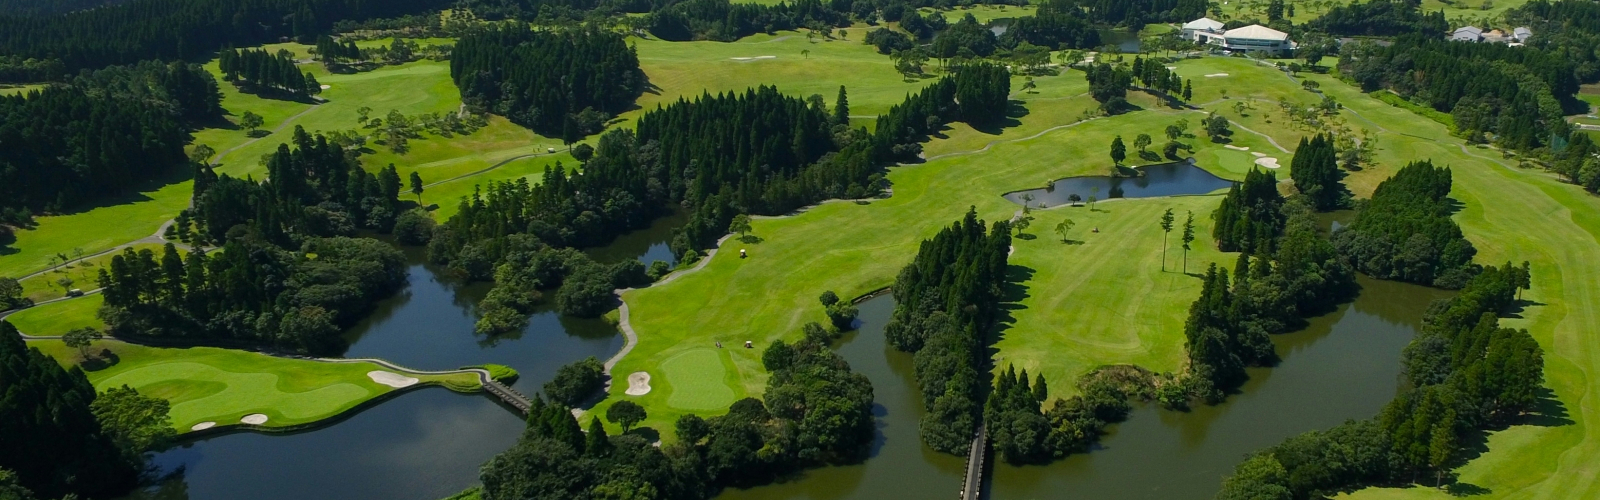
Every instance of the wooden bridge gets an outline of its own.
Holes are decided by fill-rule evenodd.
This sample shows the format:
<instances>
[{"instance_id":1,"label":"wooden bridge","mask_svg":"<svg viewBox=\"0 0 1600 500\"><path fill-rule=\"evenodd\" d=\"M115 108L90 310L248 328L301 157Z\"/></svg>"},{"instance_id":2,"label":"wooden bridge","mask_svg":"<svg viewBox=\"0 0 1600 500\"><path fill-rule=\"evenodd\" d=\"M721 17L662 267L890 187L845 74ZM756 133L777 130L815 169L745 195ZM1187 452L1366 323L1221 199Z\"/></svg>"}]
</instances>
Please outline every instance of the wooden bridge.
<instances>
[{"instance_id":1,"label":"wooden bridge","mask_svg":"<svg viewBox=\"0 0 1600 500\"><path fill-rule=\"evenodd\" d=\"M971 445L968 458L963 488L961 492L961 500L977 500L981 494L981 488L985 471L985 461L988 447L987 438L987 430L985 425L980 424L979 429Z\"/></svg>"},{"instance_id":2,"label":"wooden bridge","mask_svg":"<svg viewBox=\"0 0 1600 500\"><path fill-rule=\"evenodd\" d=\"M483 387L487 392L501 400L507 404L515 408L526 417L531 407L531 403L528 397L513 389L489 378L488 376L484 376L482 382Z\"/></svg>"}]
</instances>

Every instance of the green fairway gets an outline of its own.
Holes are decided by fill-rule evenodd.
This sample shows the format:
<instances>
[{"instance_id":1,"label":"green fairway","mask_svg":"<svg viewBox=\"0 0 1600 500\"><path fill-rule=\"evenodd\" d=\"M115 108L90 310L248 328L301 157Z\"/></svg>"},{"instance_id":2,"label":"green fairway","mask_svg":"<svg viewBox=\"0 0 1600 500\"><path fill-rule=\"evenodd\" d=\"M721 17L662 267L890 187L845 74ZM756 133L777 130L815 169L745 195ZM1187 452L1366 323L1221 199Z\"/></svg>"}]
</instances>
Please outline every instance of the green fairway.
<instances>
[{"instance_id":1,"label":"green fairway","mask_svg":"<svg viewBox=\"0 0 1600 500\"><path fill-rule=\"evenodd\" d=\"M5 318L23 333L36 336L58 336L76 328L92 328L104 331L105 325L95 314L103 303L103 295L93 294L85 297L36 306L13 314Z\"/></svg>"},{"instance_id":2,"label":"green fairway","mask_svg":"<svg viewBox=\"0 0 1600 500\"><path fill-rule=\"evenodd\" d=\"M31 91L41 89L46 85L42 84L24 84L26 85L9 86L11 85L0 86L0 96L17 95L24 95Z\"/></svg>"},{"instance_id":3,"label":"green fairway","mask_svg":"<svg viewBox=\"0 0 1600 500\"><path fill-rule=\"evenodd\" d=\"M735 398L760 395L766 381L759 354L772 340L796 338L804 322L827 322L816 296L827 289L852 298L890 285L900 267L913 257L920 242L974 206L986 221L1004 220L1020 208L999 196L1005 192L1036 187L1047 180L1077 175L1104 175L1112 164L1106 152L1113 136L1160 135L1167 125L1186 117L1194 128L1203 114L1157 107L1145 97L1129 96L1149 109L1070 126L1094 102L1082 93L1082 72L1040 80L1041 93L1016 96L1027 101L1028 114L998 136L958 125L927 146L929 163L890 169L895 196L866 203L824 203L793 217L756 219L753 233L764 240L756 244L728 243L725 248L747 248L750 258L740 260L736 251L721 252L704 267L667 284L626 293L632 325L641 343L613 369L613 373L662 372L661 361L718 342L733 346L752 339L755 349L729 349L732 372L727 378ZM1039 239L1017 241L1016 267L1024 273L1018 305L999 345L1001 359L1042 369L1058 394L1070 393L1075 377L1098 364L1121 362L1150 363L1154 369L1177 370L1182 354L1182 320L1199 281L1160 269L1161 236L1156 219L1164 208L1196 212L1197 248L1208 248L1209 214L1220 200L1219 196L1103 202L1092 215L1084 208L1060 208L1040 212L1031 232ZM1223 70L1299 93L1286 95L1309 102L1312 96L1291 83L1271 84L1281 74L1245 60L1208 60L1180 64L1180 73ZM1224 177L1241 178L1254 157L1191 137L1200 165ZM648 425L665 430L682 411L676 408L674 382L659 383L651 393L637 398L624 396L620 386L611 400L636 399L651 409ZM1062 216L1078 219L1073 239L1088 239L1089 245L1063 245L1049 231ZM1190 271L1199 271L1209 261L1233 261L1211 249L1190 252ZM1238 131L1234 145L1277 153L1264 137ZM1181 251L1174 235L1169 269ZM1119 311L1139 311L1134 317L1120 317ZM1087 233L1098 224L1101 234Z\"/></svg>"},{"instance_id":4,"label":"green fairway","mask_svg":"<svg viewBox=\"0 0 1600 500\"><path fill-rule=\"evenodd\" d=\"M91 290L99 287L97 280L98 271L109 265L110 260L121 253L120 251L82 259L41 274L19 281L24 289L24 296L38 302L63 297L66 291L73 288L84 290ZM148 249L159 254L164 245L153 243L142 243L131 246L136 251ZM63 278L71 279L73 283L64 290L59 281Z\"/></svg>"},{"instance_id":5,"label":"green fairway","mask_svg":"<svg viewBox=\"0 0 1600 500\"><path fill-rule=\"evenodd\" d=\"M734 402L734 394L724 379L726 374L723 364L723 358L716 349L702 348L683 351L661 363L661 371L666 374L670 394L666 403L674 408L685 410L712 411L725 409Z\"/></svg>"},{"instance_id":6,"label":"green fairway","mask_svg":"<svg viewBox=\"0 0 1600 500\"><path fill-rule=\"evenodd\" d=\"M280 358L238 350L200 347L179 349L149 347L103 340L91 348L98 358L116 359L112 366L88 372L90 380L100 390L127 385L147 395L170 400L172 423L181 432L187 432L196 424L213 421L219 426L237 425L243 416L260 413L269 416L263 427L278 428L297 426L336 416L374 398L397 390L373 381L366 373L377 370L392 371L371 363L332 363ZM55 340L37 340L28 342L65 364L76 364L82 359L78 352ZM477 376L469 373L447 375L420 375L420 383L477 386Z\"/></svg>"}]
</instances>

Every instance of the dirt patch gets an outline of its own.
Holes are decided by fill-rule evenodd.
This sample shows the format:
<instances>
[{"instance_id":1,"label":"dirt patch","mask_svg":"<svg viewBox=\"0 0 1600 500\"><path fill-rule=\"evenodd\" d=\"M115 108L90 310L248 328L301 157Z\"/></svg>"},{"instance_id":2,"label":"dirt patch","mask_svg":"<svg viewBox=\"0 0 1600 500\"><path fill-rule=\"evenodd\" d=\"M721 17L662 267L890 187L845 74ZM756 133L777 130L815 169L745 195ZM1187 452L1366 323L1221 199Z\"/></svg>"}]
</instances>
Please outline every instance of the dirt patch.
<instances>
[{"instance_id":1,"label":"dirt patch","mask_svg":"<svg viewBox=\"0 0 1600 500\"><path fill-rule=\"evenodd\" d=\"M647 394L651 391L651 387L649 383L651 378L649 374L641 371L633 373L628 376L629 387L624 393L630 396L641 396Z\"/></svg>"}]
</instances>

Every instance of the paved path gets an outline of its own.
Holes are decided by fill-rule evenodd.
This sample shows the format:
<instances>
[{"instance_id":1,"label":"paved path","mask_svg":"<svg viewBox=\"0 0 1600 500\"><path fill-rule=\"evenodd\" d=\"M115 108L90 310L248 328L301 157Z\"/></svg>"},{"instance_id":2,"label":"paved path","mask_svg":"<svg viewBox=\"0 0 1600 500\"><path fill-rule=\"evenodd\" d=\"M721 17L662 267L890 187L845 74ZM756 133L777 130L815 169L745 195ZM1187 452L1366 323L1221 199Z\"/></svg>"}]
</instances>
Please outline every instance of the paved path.
<instances>
[{"instance_id":1,"label":"paved path","mask_svg":"<svg viewBox=\"0 0 1600 500\"><path fill-rule=\"evenodd\" d=\"M619 322L618 326L625 338L625 344L618 352L603 363L603 374L611 377L613 367L623 358L630 353L638 343L638 337L631 325L628 305L621 295L633 288L616 290L615 293L621 304L619 308ZM667 284L685 275L702 269L710 262L712 258L728 239L735 235L729 234L720 238L712 248L708 249L706 254L690 269L670 273L666 278L652 284L651 286L658 286Z\"/></svg>"},{"instance_id":2,"label":"paved path","mask_svg":"<svg viewBox=\"0 0 1600 500\"><path fill-rule=\"evenodd\" d=\"M963 488L960 499L965 500L977 500L981 493L987 449L987 437L986 426L980 424L979 430L971 444L968 457Z\"/></svg>"},{"instance_id":3,"label":"paved path","mask_svg":"<svg viewBox=\"0 0 1600 500\"><path fill-rule=\"evenodd\" d=\"M209 162L213 165L219 165L224 157L233 152L253 144L258 141L281 131L297 119L311 112L319 107L320 104L313 104L307 109L286 119L267 134L252 139L215 155Z\"/></svg>"}]
</instances>

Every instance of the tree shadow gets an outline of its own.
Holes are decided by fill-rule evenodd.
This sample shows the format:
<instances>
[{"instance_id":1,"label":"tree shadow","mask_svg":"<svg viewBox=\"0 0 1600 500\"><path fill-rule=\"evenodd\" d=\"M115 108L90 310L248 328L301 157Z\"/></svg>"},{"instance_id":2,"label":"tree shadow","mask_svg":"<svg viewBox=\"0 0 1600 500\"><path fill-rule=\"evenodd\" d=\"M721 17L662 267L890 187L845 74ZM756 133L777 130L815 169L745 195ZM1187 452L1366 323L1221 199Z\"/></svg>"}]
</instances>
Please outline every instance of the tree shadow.
<instances>
[{"instance_id":1,"label":"tree shadow","mask_svg":"<svg viewBox=\"0 0 1600 500\"><path fill-rule=\"evenodd\" d=\"M1001 135L1005 129L1016 127L1021 125L1020 118L1028 116L1030 112L1021 100L1011 100L1007 102L1007 108L1004 119L985 124L971 124L974 130L987 135Z\"/></svg>"},{"instance_id":2,"label":"tree shadow","mask_svg":"<svg viewBox=\"0 0 1600 500\"><path fill-rule=\"evenodd\" d=\"M652 427L645 426L641 426L629 430L625 435L635 435L643 438L648 442L654 443L661 441L661 435L660 431Z\"/></svg>"},{"instance_id":3,"label":"tree shadow","mask_svg":"<svg viewBox=\"0 0 1600 500\"><path fill-rule=\"evenodd\" d=\"M1492 493L1491 489L1469 483L1461 482L1451 482L1445 486L1445 491L1452 496L1461 497L1486 495Z\"/></svg>"},{"instance_id":4,"label":"tree shadow","mask_svg":"<svg viewBox=\"0 0 1600 500\"><path fill-rule=\"evenodd\" d=\"M1001 299L996 316L994 333L985 349L987 359L994 359L998 352L993 346L1005 337L1006 332L1016 323L1015 313L1027 308L1020 304L1030 296L1027 284L1037 272L1033 268L1014 264L1008 264L1006 274L1006 280L1001 289Z\"/></svg>"},{"instance_id":5,"label":"tree shadow","mask_svg":"<svg viewBox=\"0 0 1600 500\"><path fill-rule=\"evenodd\" d=\"M747 244L758 244L764 241L764 239L760 237L753 234L746 234L738 238L740 242Z\"/></svg>"},{"instance_id":6,"label":"tree shadow","mask_svg":"<svg viewBox=\"0 0 1600 500\"><path fill-rule=\"evenodd\" d=\"M1029 241L1037 239L1037 235L1026 233L1019 233L1014 236L1015 238Z\"/></svg>"},{"instance_id":7,"label":"tree shadow","mask_svg":"<svg viewBox=\"0 0 1600 500\"><path fill-rule=\"evenodd\" d=\"M1142 160L1149 161L1159 161L1162 159L1160 155L1153 151L1146 150L1138 151L1138 155Z\"/></svg>"},{"instance_id":8,"label":"tree shadow","mask_svg":"<svg viewBox=\"0 0 1600 500\"><path fill-rule=\"evenodd\" d=\"M102 349L98 356L89 358L78 365L86 371L93 372L103 370L114 366L120 363L120 357L109 349Z\"/></svg>"},{"instance_id":9,"label":"tree shadow","mask_svg":"<svg viewBox=\"0 0 1600 500\"><path fill-rule=\"evenodd\" d=\"M1527 308L1532 307L1544 306L1544 303L1523 299L1516 299L1506 310L1501 313L1500 317L1505 318L1510 318L1519 319L1524 318L1522 314Z\"/></svg>"},{"instance_id":10,"label":"tree shadow","mask_svg":"<svg viewBox=\"0 0 1600 500\"><path fill-rule=\"evenodd\" d=\"M124 193L106 196L84 202L59 212L48 214L55 216L78 214L102 208L152 201L155 199L145 193L159 190L167 186L188 181L193 178L193 170L189 164L185 163L167 172L156 175L144 181L132 183Z\"/></svg>"}]
</instances>

